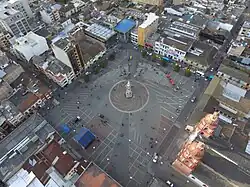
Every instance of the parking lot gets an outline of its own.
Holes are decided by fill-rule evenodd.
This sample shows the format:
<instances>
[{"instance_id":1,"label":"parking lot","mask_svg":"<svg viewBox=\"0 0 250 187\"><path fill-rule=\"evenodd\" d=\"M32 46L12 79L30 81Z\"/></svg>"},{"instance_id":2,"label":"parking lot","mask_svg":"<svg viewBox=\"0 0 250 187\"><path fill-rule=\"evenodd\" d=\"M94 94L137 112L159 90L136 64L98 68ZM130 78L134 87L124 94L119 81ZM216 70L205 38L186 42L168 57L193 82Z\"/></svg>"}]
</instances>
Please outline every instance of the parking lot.
<instances>
[{"instance_id":1,"label":"parking lot","mask_svg":"<svg viewBox=\"0 0 250 187\"><path fill-rule=\"evenodd\" d=\"M181 142L178 136L183 137L181 129L183 124L179 124L176 120L191 97L195 90L196 86L192 79L182 76L175 72L171 71L170 74L175 83L174 87L166 76L166 73L155 67L145 63L140 63L140 54L133 55L133 60L130 61L131 64L130 71L137 75L132 78L135 82L131 81L132 89L135 85L138 90L139 85L143 88L145 87L148 93L145 95L139 90L134 93L139 95L136 100L138 103L138 110L133 110L134 105L130 105L126 100L119 99L118 106L129 111L123 112L112 105L110 101L110 96L111 90L119 81L123 81L127 79L128 71L128 58L131 51L123 51L124 56L115 65L115 61L111 63L112 68L108 67L108 72L102 75L94 81L87 84L78 83L72 90L63 91L59 99L60 104L49 110L45 116L48 121L57 128L62 124L71 124L76 134L81 127L88 127L97 137L96 141L91 144L87 149L81 151L85 158L94 161L103 169L109 172L111 176L125 186L135 187L147 183L151 175L153 175L151 168L152 162L152 155L157 152L165 162L169 155L174 155L173 148L181 146ZM118 98L123 95L118 90L111 93L113 98ZM77 115L82 120L78 123L73 122ZM99 118L97 114L104 114L105 120ZM139 76L137 72L141 72ZM178 85L179 89L175 89ZM129 107L124 106L129 104ZM124 70L127 72L125 75Z\"/></svg>"}]
</instances>

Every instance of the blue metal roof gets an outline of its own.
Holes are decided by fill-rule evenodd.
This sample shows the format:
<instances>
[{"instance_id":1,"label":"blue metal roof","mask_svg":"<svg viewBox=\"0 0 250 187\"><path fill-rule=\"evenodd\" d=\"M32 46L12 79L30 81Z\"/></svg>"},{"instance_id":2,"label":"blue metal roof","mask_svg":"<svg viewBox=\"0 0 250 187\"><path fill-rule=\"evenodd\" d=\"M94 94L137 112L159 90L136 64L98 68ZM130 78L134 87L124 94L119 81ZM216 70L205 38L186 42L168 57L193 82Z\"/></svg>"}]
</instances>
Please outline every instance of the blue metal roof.
<instances>
[{"instance_id":1,"label":"blue metal roof","mask_svg":"<svg viewBox=\"0 0 250 187\"><path fill-rule=\"evenodd\" d=\"M130 19L124 19L118 23L115 28L115 30L121 33L126 33L130 31L136 24L134 20Z\"/></svg>"},{"instance_id":2,"label":"blue metal roof","mask_svg":"<svg viewBox=\"0 0 250 187\"><path fill-rule=\"evenodd\" d=\"M85 128L81 128L78 134L75 135L74 138L77 142L85 148L93 141L95 140L95 136L89 129Z\"/></svg>"}]
</instances>

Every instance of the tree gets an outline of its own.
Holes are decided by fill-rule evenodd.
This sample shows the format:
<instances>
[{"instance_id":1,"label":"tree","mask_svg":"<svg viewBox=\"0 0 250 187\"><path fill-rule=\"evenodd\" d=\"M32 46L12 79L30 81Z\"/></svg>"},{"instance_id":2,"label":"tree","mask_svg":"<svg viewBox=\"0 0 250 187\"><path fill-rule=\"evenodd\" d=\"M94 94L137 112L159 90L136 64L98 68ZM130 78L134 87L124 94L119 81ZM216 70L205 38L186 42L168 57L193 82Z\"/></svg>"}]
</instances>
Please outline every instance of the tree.
<instances>
[{"instance_id":1,"label":"tree","mask_svg":"<svg viewBox=\"0 0 250 187\"><path fill-rule=\"evenodd\" d=\"M115 60L115 53L113 53L109 55L108 59L111 61Z\"/></svg>"},{"instance_id":2,"label":"tree","mask_svg":"<svg viewBox=\"0 0 250 187\"><path fill-rule=\"evenodd\" d=\"M192 74L190 69L188 68L186 68L185 71L185 76L190 77L191 75Z\"/></svg>"},{"instance_id":3,"label":"tree","mask_svg":"<svg viewBox=\"0 0 250 187\"><path fill-rule=\"evenodd\" d=\"M103 60L99 63L100 68L101 67L102 68L106 68L108 64L108 60L106 59L105 59Z\"/></svg>"},{"instance_id":4,"label":"tree","mask_svg":"<svg viewBox=\"0 0 250 187\"><path fill-rule=\"evenodd\" d=\"M157 58L156 54L152 54L152 59L154 62Z\"/></svg>"},{"instance_id":5,"label":"tree","mask_svg":"<svg viewBox=\"0 0 250 187\"><path fill-rule=\"evenodd\" d=\"M147 51L142 51L141 55L142 53L142 57L145 57L147 53L145 52Z\"/></svg>"},{"instance_id":6,"label":"tree","mask_svg":"<svg viewBox=\"0 0 250 187\"><path fill-rule=\"evenodd\" d=\"M100 72L100 67L98 65L96 68L95 66L94 73L97 74Z\"/></svg>"},{"instance_id":7,"label":"tree","mask_svg":"<svg viewBox=\"0 0 250 187\"><path fill-rule=\"evenodd\" d=\"M177 72L181 71L180 70L180 67L176 62L173 67L173 70Z\"/></svg>"},{"instance_id":8,"label":"tree","mask_svg":"<svg viewBox=\"0 0 250 187\"><path fill-rule=\"evenodd\" d=\"M138 44L138 48L141 52L143 50L143 46L139 45Z\"/></svg>"},{"instance_id":9,"label":"tree","mask_svg":"<svg viewBox=\"0 0 250 187\"><path fill-rule=\"evenodd\" d=\"M169 64L163 59L160 61L162 62L162 66L165 67Z\"/></svg>"},{"instance_id":10,"label":"tree","mask_svg":"<svg viewBox=\"0 0 250 187\"><path fill-rule=\"evenodd\" d=\"M90 78L89 75L85 75L84 77L84 81L87 82L89 82Z\"/></svg>"}]
</instances>

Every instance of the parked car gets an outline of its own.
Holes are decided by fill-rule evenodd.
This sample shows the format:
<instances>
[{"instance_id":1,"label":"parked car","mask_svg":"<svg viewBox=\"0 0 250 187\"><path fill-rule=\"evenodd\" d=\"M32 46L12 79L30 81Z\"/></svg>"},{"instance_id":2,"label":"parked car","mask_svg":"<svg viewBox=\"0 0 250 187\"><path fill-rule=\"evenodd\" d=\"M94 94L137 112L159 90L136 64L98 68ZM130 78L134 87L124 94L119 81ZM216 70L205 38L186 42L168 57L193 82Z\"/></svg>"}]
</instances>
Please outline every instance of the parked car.
<instances>
[{"instance_id":1,"label":"parked car","mask_svg":"<svg viewBox=\"0 0 250 187\"><path fill-rule=\"evenodd\" d=\"M99 117L103 119L104 117L104 115L102 114L98 114Z\"/></svg>"},{"instance_id":2,"label":"parked car","mask_svg":"<svg viewBox=\"0 0 250 187\"><path fill-rule=\"evenodd\" d=\"M154 153L152 161L154 162L152 163L157 163L159 157L157 153Z\"/></svg>"},{"instance_id":3,"label":"parked car","mask_svg":"<svg viewBox=\"0 0 250 187\"><path fill-rule=\"evenodd\" d=\"M166 74L166 76L169 80L171 77L171 76L168 72L168 74Z\"/></svg>"},{"instance_id":4,"label":"parked car","mask_svg":"<svg viewBox=\"0 0 250 187\"><path fill-rule=\"evenodd\" d=\"M173 85L175 85L175 83L173 79L169 79L169 82Z\"/></svg>"}]
</instances>

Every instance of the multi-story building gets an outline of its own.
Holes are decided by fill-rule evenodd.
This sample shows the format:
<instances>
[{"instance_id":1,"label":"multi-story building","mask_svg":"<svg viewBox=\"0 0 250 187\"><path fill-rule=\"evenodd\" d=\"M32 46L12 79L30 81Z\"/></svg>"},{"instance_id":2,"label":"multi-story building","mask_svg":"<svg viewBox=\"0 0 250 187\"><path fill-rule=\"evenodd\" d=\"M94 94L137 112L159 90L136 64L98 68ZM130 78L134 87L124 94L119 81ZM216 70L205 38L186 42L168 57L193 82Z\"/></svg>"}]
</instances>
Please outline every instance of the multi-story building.
<instances>
[{"instance_id":1,"label":"multi-story building","mask_svg":"<svg viewBox=\"0 0 250 187\"><path fill-rule=\"evenodd\" d=\"M72 15L76 13L81 11L85 12L84 9L86 4L87 3L81 0L71 0L71 1L64 5L62 7L60 10L60 16L64 18L68 18Z\"/></svg>"},{"instance_id":2,"label":"multi-story building","mask_svg":"<svg viewBox=\"0 0 250 187\"><path fill-rule=\"evenodd\" d=\"M183 61L185 56L186 56L187 51L190 49L194 41L194 40L183 36L175 35L172 36L168 35L163 36L163 34L159 39L155 41L154 47L154 51L155 53L167 58L171 61L171 59L174 60Z\"/></svg>"},{"instance_id":3,"label":"multi-story building","mask_svg":"<svg viewBox=\"0 0 250 187\"><path fill-rule=\"evenodd\" d=\"M3 6L5 4L0 4L0 26L4 29L9 32L13 35L18 36L25 34L32 30L31 29L29 24L27 20L21 12L12 8L10 8Z\"/></svg>"},{"instance_id":4,"label":"multi-story building","mask_svg":"<svg viewBox=\"0 0 250 187\"><path fill-rule=\"evenodd\" d=\"M47 42L45 38L36 34L32 32L30 32L25 35L25 36L17 38L14 45L12 47L13 53L21 59L28 61L34 56L38 56L42 54L48 50L49 48Z\"/></svg>"},{"instance_id":5,"label":"multi-story building","mask_svg":"<svg viewBox=\"0 0 250 187\"><path fill-rule=\"evenodd\" d=\"M85 34L95 39L106 46L110 46L116 42L116 32L110 29L96 23L94 23L85 29Z\"/></svg>"},{"instance_id":6,"label":"multi-story building","mask_svg":"<svg viewBox=\"0 0 250 187\"><path fill-rule=\"evenodd\" d=\"M35 151L42 147L47 138L51 137L54 130L50 124L43 118L39 114L34 114L26 120L21 124L17 126L10 125L9 129L13 129L1 140L0 149L1 149L0 156L0 180L6 181L14 175L21 167L30 156L34 154ZM20 184L17 185L20 186Z\"/></svg>"},{"instance_id":7,"label":"multi-story building","mask_svg":"<svg viewBox=\"0 0 250 187\"><path fill-rule=\"evenodd\" d=\"M237 69L231 66L229 66L229 62L227 62L231 60L226 59L228 60L224 60L224 61L220 66L217 73L217 76L226 82L230 82L232 84L244 89L249 90L250 90L250 77L248 73L239 69Z\"/></svg>"},{"instance_id":8,"label":"multi-story building","mask_svg":"<svg viewBox=\"0 0 250 187\"><path fill-rule=\"evenodd\" d=\"M215 76L204 93L205 94L212 98L216 100L216 102L212 102L216 105L212 107L214 107L220 112L219 119L229 124L236 123L237 123L237 120L244 121L244 119L249 119L250 117L250 99L249 95L246 90L236 86L229 82L226 82Z\"/></svg>"},{"instance_id":9,"label":"multi-story building","mask_svg":"<svg viewBox=\"0 0 250 187\"><path fill-rule=\"evenodd\" d=\"M138 36L137 41L139 46L145 46L146 41L149 36L153 33L157 31L159 16L155 15L155 13L149 13L148 15L147 13L147 18L138 28L138 33L137 31ZM131 34L131 35L133 39L133 34Z\"/></svg>"},{"instance_id":10,"label":"multi-story building","mask_svg":"<svg viewBox=\"0 0 250 187\"><path fill-rule=\"evenodd\" d=\"M24 72L24 70L21 65L18 64L8 58L5 53L0 51L0 71L3 73L1 77L1 80L7 82L9 84L10 84L17 79L20 75L20 74Z\"/></svg>"},{"instance_id":11,"label":"multi-story building","mask_svg":"<svg viewBox=\"0 0 250 187\"><path fill-rule=\"evenodd\" d=\"M9 40L11 37L11 35L7 32L0 32L0 48L1 48L5 50L9 50L9 49L11 45Z\"/></svg>"},{"instance_id":12,"label":"multi-story building","mask_svg":"<svg viewBox=\"0 0 250 187\"><path fill-rule=\"evenodd\" d=\"M0 138L1 139L2 139L12 132L14 128L15 128L23 121L24 117L24 116L14 105L14 104L7 100L3 101L2 100L0 107L1 125L1 132L2 138Z\"/></svg>"},{"instance_id":13,"label":"multi-story building","mask_svg":"<svg viewBox=\"0 0 250 187\"><path fill-rule=\"evenodd\" d=\"M6 57L5 53L4 53L0 51L0 81L1 79L0 86L0 100L3 100L9 97L14 91L10 84L18 78L20 74L24 72L24 69L18 64L17 64Z\"/></svg>"},{"instance_id":14,"label":"multi-story building","mask_svg":"<svg viewBox=\"0 0 250 187\"><path fill-rule=\"evenodd\" d=\"M40 13L42 21L48 24L53 24L58 21L60 20L60 15L59 11L61 7L62 6L58 4L50 5L52 4L48 4L44 5L40 11Z\"/></svg>"},{"instance_id":15,"label":"multi-story building","mask_svg":"<svg viewBox=\"0 0 250 187\"><path fill-rule=\"evenodd\" d=\"M186 54L183 61L185 63L189 66L192 71L205 72L210 66L214 59L215 54L217 53L217 49L210 45L199 41L195 41L189 49Z\"/></svg>"},{"instance_id":16,"label":"multi-story building","mask_svg":"<svg viewBox=\"0 0 250 187\"><path fill-rule=\"evenodd\" d=\"M250 37L249 33L250 35L250 22L249 21L245 21L241 28L239 32L237 40L238 38L240 40L242 37L245 38L249 39Z\"/></svg>"},{"instance_id":17,"label":"multi-story building","mask_svg":"<svg viewBox=\"0 0 250 187\"><path fill-rule=\"evenodd\" d=\"M172 35L172 34L179 35L192 39L197 39L199 38L199 34L201 30L202 29L198 26L192 24L186 23L179 21L173 21L175 22L170 22L172 23L166 26L168 27L164 28L164 32L167 34Z\"/></svg>"},{"instance_id":18,"label":"multi-story building","mask_svg":"<svg viewBox=\"0 0 250 187\"><path fill-rule=\"evenodd\" d=\"M98 42L90 37L89 37L85 35L83 30L78 28L70 33L70 37L64 38L62 38L52 44L52 49L55 55L55 57L68 66L73 69L76 75L78 75L83 69L88 67L92 64L102 56L103 56L106 50L106 48Z\"/></svg>"},{"instance_id":19,"label":"multi-story building","mask_svg":"<svg viewBox=\"0 0 250 187\"><path fill-rule=\"evenodd\" d=\"M66 85L71 84L73 80L76 76L72 68L71 68L57 59L53 56L49 55L51 56L41 55L43 56L36 56L32 58L32 61L34 65L50 79L51 79L61 87L65 87Z\"/></svg>"},{"instance_id":20,"label":"multi-story building","mask_svg":"<svg viewBox=\"0 0 250 187\"><path fill-rule=\"evenodd\" d=\"M162 6L164 1L162 0L132 0L133 3L150 4L151 5Z\"/></svg>"},{"instance_id":21,"label":"multi-story building","mask_svg":"<svg viewBox=\"0 0 250 187\"><path fill-rule=\"evenodd\" d=\"M21 12L27 19L30 18L34 17L34 16L31 9L29 4L29 0L9 0L8 3L8 7L12 8Z\"/></svg>"},{"instance_id":22,"label":"multi-story building","mask_svg":"<svg viewBox=\"0 0 250 187\"><path fill-rule=\"evenodd\" d=\"M35 110L40 107L43 106L45 101L51 98L52 92L48 87L34 77L30 77L27 73L22 73L15 81L11 83L11 86L15 89L15 93L9 98L9 101L13 103L18 109L21 112L26 116L30 115L30 114L34 113Z\"/></svg>"}]
</instances>

